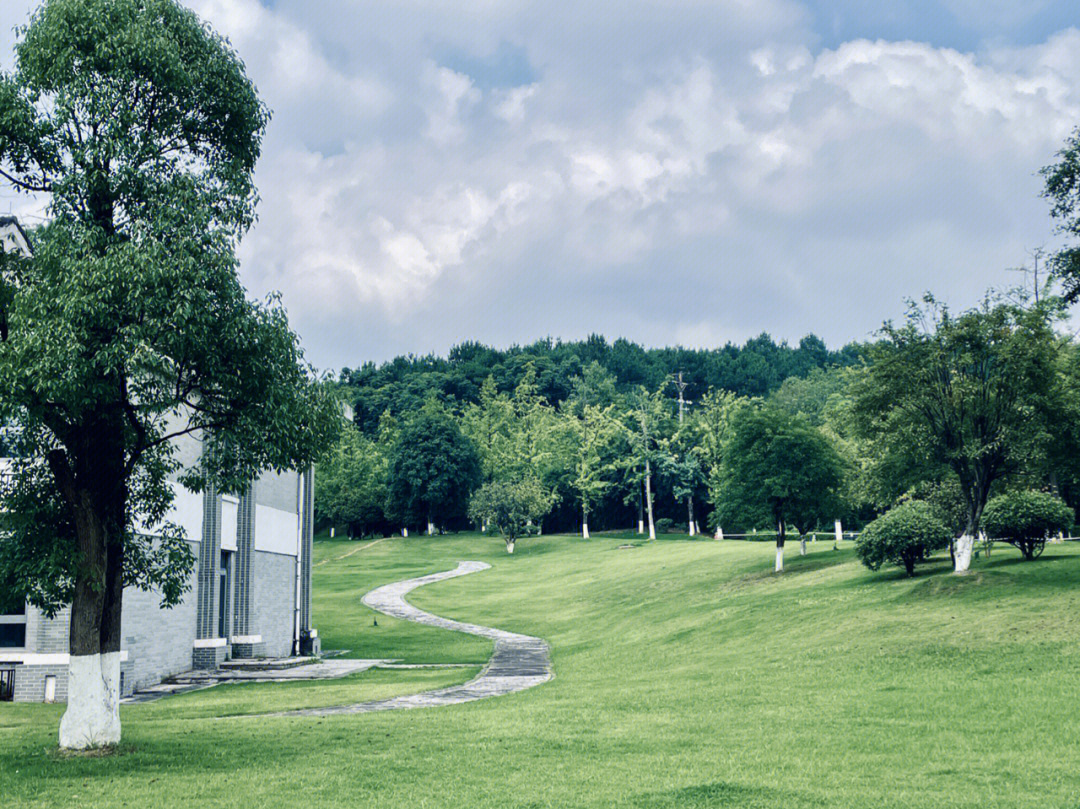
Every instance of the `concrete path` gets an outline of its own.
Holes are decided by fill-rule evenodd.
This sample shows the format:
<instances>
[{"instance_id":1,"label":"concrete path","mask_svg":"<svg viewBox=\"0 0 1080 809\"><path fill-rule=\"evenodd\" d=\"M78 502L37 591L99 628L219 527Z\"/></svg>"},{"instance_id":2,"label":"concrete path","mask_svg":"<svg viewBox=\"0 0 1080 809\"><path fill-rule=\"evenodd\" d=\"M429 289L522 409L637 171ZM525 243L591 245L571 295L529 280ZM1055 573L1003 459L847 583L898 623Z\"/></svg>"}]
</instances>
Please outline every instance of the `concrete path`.
<instances>
[{"instance_id":1,"label":"concrete path","mask_svg":"<svg viewBox=\"0 0 1080 809\"><path fill-rule=\"evenodd\" d=\"M407 593L420 586L488 569L490 565L480 562L460 562L456 569L398 582L380 587L367 593L362 600L364 604L389 616L418 623L489 638L494 641L494 651L487 665L476 678L464 684L417 694L351 705L291 711L268 715L275 716L325 716L457 704L521 691L546 682L553 676L547 642L538 638L444 618L417 609L403 599Z\"/></svg>"}]
</instances>

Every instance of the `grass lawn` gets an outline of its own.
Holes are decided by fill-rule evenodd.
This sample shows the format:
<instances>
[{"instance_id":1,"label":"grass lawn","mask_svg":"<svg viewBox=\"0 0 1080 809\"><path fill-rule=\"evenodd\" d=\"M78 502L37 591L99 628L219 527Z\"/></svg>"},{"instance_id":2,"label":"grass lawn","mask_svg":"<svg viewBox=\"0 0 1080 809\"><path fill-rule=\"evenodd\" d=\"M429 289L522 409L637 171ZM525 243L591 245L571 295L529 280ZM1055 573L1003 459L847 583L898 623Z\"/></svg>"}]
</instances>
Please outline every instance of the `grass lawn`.
<instances>
[{"instance_id":1,"label":"grass lawn","mask_svg":"<svg viewBox=\"0 0 1080 809\"><path fill-rule=\"evenodd\" d=\"M773 548L765 543L666 539L619 551L624 539L555 537L522 541L511 558L497 539L461 536L364 543L319 542L314 614L325 645L366 657L397 657L416 662L484 660L490 648L473 638L379 618L359 603L360 594L378 584L451 567L463 558L489 561L494 569L421 588L408 596L413 604L442 615L543 637L551 643L556 679L520 694L458 706L331 718L215 719L211 716L323 700L316 688L363 689L363 675L354 682L293 687L238 686L123 709L125 745L108 759L62 758L53 751L60 706L0 705L0 795L5 806L464 807L874 807L1080 807L1080 546L1049 546L1041 560L1025 564L1011 548L977 560L969 577L952 577L945 557L911 581L894 572L868 573L845 551L819 541L803 559L792 542L785 575L772 575ZM421 690L423 677L470 676L465 670L382 671L369 685Z\"/></svg>"}]
</instances>

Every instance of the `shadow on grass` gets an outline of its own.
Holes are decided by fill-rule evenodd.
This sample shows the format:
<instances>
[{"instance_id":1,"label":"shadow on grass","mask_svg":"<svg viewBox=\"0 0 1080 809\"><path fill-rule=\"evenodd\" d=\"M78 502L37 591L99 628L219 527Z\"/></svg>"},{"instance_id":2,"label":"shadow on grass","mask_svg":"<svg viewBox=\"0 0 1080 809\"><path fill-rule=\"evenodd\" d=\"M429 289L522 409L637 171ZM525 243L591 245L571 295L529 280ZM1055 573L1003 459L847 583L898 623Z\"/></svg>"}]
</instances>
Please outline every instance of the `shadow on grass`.
<instances>
[{"instance_id":1,"label":"shadow on grass","mask_svg":"<svg viewBox=\"0 0 1080 809\"><path fill-rule=\"evenodd\" d=\"M721 589L740 589L765 581L772 581L776 582L829 568L835 567L850 561L851 555L842 551L829 551L810 554L804 557L798 556L785 560L783 572L777 573L771 567L753 571L733 578L721 585Z\"/></svg>"},{"instance_id":2,"label":"shadow on grass","mask_svg":"<svg viewBox=\"0 0 1080 809\"><path fill-rule=\"evenodd\" d=\"M725 782L715 782L661 792L642 793L633 797L627 805L640 809L715 809L727 807L738 807L742 809L761 809L777 807L808 806L820 806L821 802L811 802L792 792L763 787L753 787Z\"/></svg>"}]
</instances>

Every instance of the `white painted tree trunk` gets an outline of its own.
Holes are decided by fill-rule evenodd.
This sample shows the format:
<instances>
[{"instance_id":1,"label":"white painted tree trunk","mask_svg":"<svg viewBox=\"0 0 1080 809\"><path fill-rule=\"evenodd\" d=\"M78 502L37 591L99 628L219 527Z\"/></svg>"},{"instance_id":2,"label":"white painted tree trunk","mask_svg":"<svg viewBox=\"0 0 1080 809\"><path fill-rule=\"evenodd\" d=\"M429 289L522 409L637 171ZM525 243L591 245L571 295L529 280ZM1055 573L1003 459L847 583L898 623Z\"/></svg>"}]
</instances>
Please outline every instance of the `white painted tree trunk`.
<instances>
[{"instance_id":1,"label":"white painted tree trunk","mask_svg":"<svg viewBox=\"0 0 1080 809\"><path fill-rule=\"evenodd\" d=\"M511 540L506 543L508 553L513 555L515 546L515 541Z\"/></svg>"},{"instance_id":2,"label":"white painted tree trunk","mask_svg":"<svg viewBox=\"0 0 1080 809\"><path fill-rule=\"evenodd\" d=\"M776 573L783 572L784 566L783 546L777 546L776 551L775 567L774 569Z\"/></svg>"},{"instance_id":3,"label":"white painted tree trunk","mask_svg":"<svg viewBox=\"0 0 1080 809\"><path fill-rule=\"evenodd\" d=\"M696 524L693 513L693 501L692 497L687 497L688 509L688 532L689 536L694 536L696 533Z\"/></svg>"},{"instance_id":4,"label":"white painted tree trunk","mask_svg":"<svg viewBox=\"0 0 1080 809\"><path fill-rule=\"evenodd\" d=\"M715 535L714 535L716 540L724 540L724 535L722 527L718 524L716 528Z\"/></svg>"},{"instance_id":5,"label":"white painted tree trunk","mask_svg":"<svg viewBox=\"0 0 1080 809\"><path fill-rule=\"evenodd\" d=\"M639 518L638 523L637 534L644 534L644 520Z\"/></svg>"},{"instance_id":6,"label":"white painted tree trunk","mask_svg":"<svg viewBox=\"0 0 1080 809\"><path fill-rule=\"evenodd\" d=\"M335 538L335 527L331 525L330 529L330 533L329 534L330 538Z\"/></svg>"},{"instance_id":7,"label":"white painted tree trunk","mask_svg":"<svg viewBox=\"0 0 1080 809\"><path fill-rule=\"evenodd\" d=\"M407 527L403 527L402 530L402 536L405 538L409 537L408 536L408 531Z\"/></svg>"},{"instance_id":8,"label":"white painted tree trunk","mask_svg":"<svg viewBox=\"0 0 1080 809\"><path fill-rule=\"evenodd\" d=\"M974 546L974 537L966 533L956 540L955 560L955 573L965 573L969 570Z\"/></svg>"},{"instance_id":9,"label":"white painted tree trunk","mask_svg":"<svg viewBox=\"0 0 1080 809\"><path fill-rule=\"evenodd\" d=\"M835 540L838 545L843 539L843 533L842 524L841 520L837 519L834 523Z\"/></svg>"},{"instance_id":10,"label":"white painted tree trunk","mask_svg":"<svg viewBox=\"0 0 1080 809\"><path fill-rule=\"evenodd\" d=\"M583 539L590 539L589 529L587 520L583 521L582 528L582 535Z\"/></svg>"},{"instance_id":11,"label":"white painted tree trunk","mask_svg":"<svg viewBox=\"0 0 1080 809\"><path fill-rule=\"evenodd\" d=\"M645 482L647 513L648 518L649 536L650 540L655 540L656 536L651 488L651 471L650 462L646 460L645 472L646 472Z\"/></svg>"},{"instance_id":12,"label":"white painted tree trunk","mask_svg":"<svg viewBox=\"0 0 1080 809\"><path fill-rule=\"evenodd\" d=\"M807 541L805 535L800 535L800 556L806 556L807 552Z\"/></svg>"},{"instance_id":13,"label":"white painted tree trunk","mask_svg":"<svg viewBox=\"0 0 1080 809\"><path fill-rule=\"evenodd\" d=\"M59 741L62 748L80 750L117 744L121 737L119 710L120 652L70 656L68 675L68 697L67 708L60 722Z\"/></svg>"},{"instance_id":14,"label":"white painted tree trunk","mask_svg":"<svg viewBox=\"0 0 1080 809\"><path fill-rule=\"evenodd\" d=\"M435 527L433 522L429 518L427 532L429 536L435 536Z\"/></svg>"}]
</instances>

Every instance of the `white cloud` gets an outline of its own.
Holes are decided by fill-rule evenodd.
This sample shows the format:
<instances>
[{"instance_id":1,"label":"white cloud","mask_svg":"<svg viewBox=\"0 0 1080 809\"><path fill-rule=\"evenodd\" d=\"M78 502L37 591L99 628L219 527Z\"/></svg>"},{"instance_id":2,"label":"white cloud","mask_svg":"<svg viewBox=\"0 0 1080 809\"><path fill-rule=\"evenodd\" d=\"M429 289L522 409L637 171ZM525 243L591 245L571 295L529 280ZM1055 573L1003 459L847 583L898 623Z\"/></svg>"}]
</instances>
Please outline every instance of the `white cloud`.
<instances>
[{"instance_id":1,"label":"white cloud","mask_svg":"<svg viewBox=\"0 0 1080 809\"><path fill-rule=\"evenodd\" d=\"M972 53L915 42L856 40L821 50L804 8L787 0L682 1L676 10L634 0L615 15L600 7L525 2L494 4L277 1L271 10L256 0L184 0L233 42L274 114L258 173L261 219L243 244L244 276L255 294L278 287L318 363L338 364L410 350L428 351L467 336L504 342L596 330L659 341L706 343L768 330L789 337L816 328L831 340L862 336L927 284L965 295L993 283L992 270L1021 262L1024 248L1045 241L1050 228L1036 175L1080 118L1080 31L1063 31L1032 47L997 45ZM527 69L504 70L491 60L507 46L528 62ZM975 13L968 0L954 0L957 15Z\"/></svg>"}]
</instances>

